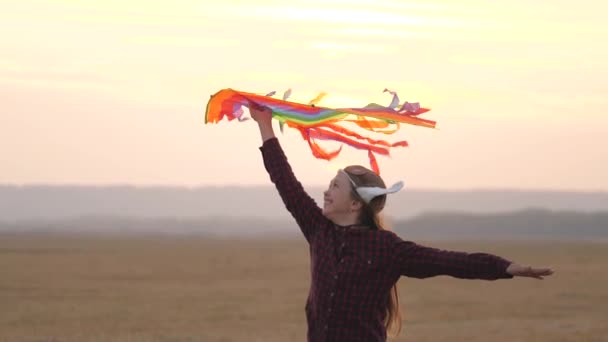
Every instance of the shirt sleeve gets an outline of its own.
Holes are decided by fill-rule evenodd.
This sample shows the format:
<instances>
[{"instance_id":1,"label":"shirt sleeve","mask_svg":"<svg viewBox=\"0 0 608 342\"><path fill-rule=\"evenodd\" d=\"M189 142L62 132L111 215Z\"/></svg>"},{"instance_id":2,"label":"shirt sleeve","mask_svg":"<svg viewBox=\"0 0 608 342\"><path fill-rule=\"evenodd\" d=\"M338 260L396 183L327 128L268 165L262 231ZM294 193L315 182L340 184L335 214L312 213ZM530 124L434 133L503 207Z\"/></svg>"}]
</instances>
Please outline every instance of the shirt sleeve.
<instances>
[{"instance_id":1,"label":"shirt sleeve","mask_svg":"<svg viewBox=\"0 0 608 342\"><path fill-rule=\"evenodd\" d=\"M316 231L328 225L331 222L323 215L322 210L310 196L305 191L301 183L297 180L279 143L278 139L275 137L265 141L260 148L263 158L265 167L281 198L287 209L295 219L306 239L310 244Z\"/></svg>"},{"instance_id":2,"label":"shirt sleeve","mask_svg":"<svg viewBox=\"0 0 608 342\"><path fill-rule=\"evenodd\" d=\"M486 280L509 279L514 277L505 271L512 262L495 255L484 253L472 253L444 250L420 245L410 241L405 241L396 236L392 245L393 257L391 261L393 273L399 276L406 276L416 278L427 278L442 275L446 275L463 279L481 279Z\"/></svg>"}]
</instances>

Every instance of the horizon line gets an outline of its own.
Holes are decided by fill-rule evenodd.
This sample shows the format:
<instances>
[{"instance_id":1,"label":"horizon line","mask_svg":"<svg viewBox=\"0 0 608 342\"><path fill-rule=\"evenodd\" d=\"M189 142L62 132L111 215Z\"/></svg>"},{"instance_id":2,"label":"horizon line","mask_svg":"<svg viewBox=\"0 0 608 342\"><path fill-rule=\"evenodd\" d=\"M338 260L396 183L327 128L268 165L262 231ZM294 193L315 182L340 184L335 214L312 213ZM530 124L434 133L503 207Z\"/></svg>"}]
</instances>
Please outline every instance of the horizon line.
<instances>
[{"instance_id":1,"label":"horizon line","mask_svg":"<svg viewBox=\"0 0 608 342\"><path fill-rule=\"evenodd\" d=\"M219 189L228 189L233 188L237 189L274 188L274 184L269 182L268 184L204 184L196 185L160 183L141 184L133 183L64 183L46 183L42 182L22 183L4 183L0 182L0 187L32 188L36 187L51 188L64 188L68 187L75 188L114 188L137 189L179 189L188 190ZM517 188L495 187L471 187L447 188L409 187L404 190L405 192L409 191L420 192L538 192L561 193L604 193L608 194L608 189L579 189L557 188L545 188L541 187L535 188ZM313 188L317 189L325 187L320 185L308 185L304 184L304 188Z\"/></svg>"}]
</instances>

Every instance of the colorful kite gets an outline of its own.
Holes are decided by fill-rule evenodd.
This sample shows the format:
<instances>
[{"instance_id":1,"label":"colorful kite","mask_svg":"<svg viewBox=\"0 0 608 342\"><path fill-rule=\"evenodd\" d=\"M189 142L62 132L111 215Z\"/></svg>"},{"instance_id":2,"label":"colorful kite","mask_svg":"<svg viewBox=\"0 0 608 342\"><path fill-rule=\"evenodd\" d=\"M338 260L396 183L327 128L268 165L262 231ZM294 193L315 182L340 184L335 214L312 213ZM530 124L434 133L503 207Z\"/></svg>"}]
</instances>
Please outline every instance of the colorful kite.
<instances>
[{"instance_id":1,"label":"colorful kite","mask_svg":"<svg viewBox=\"0 0 608 342\"><path fill-rule=\"evenodd\" d=\"M245 121L243 106L248 108L252 105L269 107L273 113L273 118L279 121L281 132L285 125L298 130L309 145L314 156L320 159L331 160L338 156L343 146L334 151L326 151L317 144L316 140L329 140L338 141L357 149L368 151L368 156L371 168L378 174L380 173L377 161L374 154L389 156L389 148L400 146L409 146L405 140L392 143L367 137L345 127L342 123L351 123L361 128L375 133L392 134L400 130L400 124L409 124L431 128L435 128L435 121L420 119L419 115L430 110L420 107L419 103L400 102L396 92L387 89L383 91L392 94L392 100L389 106L383 106L373 103L361 108L324 108L317 105L327 93L321 93L307 104L287 101L291 94L291 89L287 90L281 99L274 98L275 90L265 95L238 91L231 89L224 89L211 96L206 108L205 123L217 123L225 117L230 121L234 120Z\"/></svg>"}]
</instances>

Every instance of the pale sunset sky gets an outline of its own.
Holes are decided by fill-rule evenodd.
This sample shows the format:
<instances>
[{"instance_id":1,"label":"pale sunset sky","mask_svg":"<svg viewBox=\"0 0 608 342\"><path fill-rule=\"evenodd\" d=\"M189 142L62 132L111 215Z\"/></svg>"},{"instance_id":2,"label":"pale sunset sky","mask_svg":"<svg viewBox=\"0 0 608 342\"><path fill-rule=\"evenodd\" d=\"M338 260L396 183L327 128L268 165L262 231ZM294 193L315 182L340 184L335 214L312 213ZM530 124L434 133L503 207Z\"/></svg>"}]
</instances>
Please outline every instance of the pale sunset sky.
<instances>
[{"instance_id":1,"label":"pale sunset sky","mask_svg":"<svg viewBox=\"0 0 608 342\"><path fill-rule=\"evenodd\" d=\"M320 106L354 107L376 102L389 105L391 97L382 92L385 87L399 92L400 98L432 109L421 117L437 121L437 130L407 125L386 140L408 140L410 147L393 149L391 158L377 157L387 184L402 179L410 189L546 189L608 192L608 3L597 1L530 1L432 0L428 1L340 0L306 1L221 1L191 0L159 1L60 1L0 1L0 184L150 185L205 186L244 185L270 185L258 148L261 141L254 122L204 125L204 110L210 95L224 88L263 93L293 89L292 100L306 102L322 91L329 93ZM348 148L333 162L315 159L297 131L287 129L283 136L276 130L298 178L307 186L326 186L338 167L354 163L368 166L367 153ZM338 144L325 142L321 144L333 150Z\"/></svg>"}]
</instances>

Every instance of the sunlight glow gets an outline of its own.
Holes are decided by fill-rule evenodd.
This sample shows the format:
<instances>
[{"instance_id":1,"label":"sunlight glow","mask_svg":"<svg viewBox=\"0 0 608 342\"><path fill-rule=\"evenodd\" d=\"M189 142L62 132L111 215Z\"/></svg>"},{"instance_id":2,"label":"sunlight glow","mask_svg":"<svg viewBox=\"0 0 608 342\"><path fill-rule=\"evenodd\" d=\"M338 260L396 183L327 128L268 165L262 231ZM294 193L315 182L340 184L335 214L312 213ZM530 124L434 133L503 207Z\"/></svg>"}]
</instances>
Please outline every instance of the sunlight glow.
<instances>
[{"instance_id":1,"label":"sunlight glow","mask_svg":"<svg viewBox=\"0 0 608 342\"><path fill-rule=\"evenodd\" d=\"M245 177L237 168L259 162L255 126L226 123L216 127L202 125L207 98L223 87L260 93L293 89L292 101L308 101L322 91L329 93L320 105L331 107L351 107L390 103L384 88L396 90L402 101L418 102L432 110L424 116L437 122L441 132L407 127L391 140L408 140L412 147L398 151L394 157L378 160L389 176L402 172L418 186L449 188L482 186L596 189L606 188L608 132L608 45L602 43L608 34L605 16L608 4L589 0L573 2L541 0L537 1L432 0L428 1L370 0L275 0L245 1L177 0L173 2L125 1L24 0L3 2L0 23L0 115L0 154L3 158L0 182L72 182L87 183L132 181L136 183L210 184L255 183L266 181L262 168ZM303 170L300 174L304 182L325 185L326 172L351 163L367 164L366 153L345 151L334 163L316 162L296 133L285 138L285 147L297 152L290 159ZM204 172L212 164L215 170L233 170L229 172ZM569 165L564 169L553 169L548 165Z\"/></svg>"}]
</instances>

